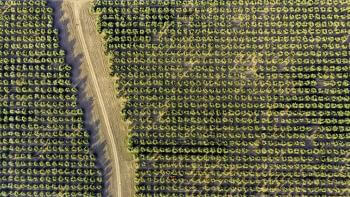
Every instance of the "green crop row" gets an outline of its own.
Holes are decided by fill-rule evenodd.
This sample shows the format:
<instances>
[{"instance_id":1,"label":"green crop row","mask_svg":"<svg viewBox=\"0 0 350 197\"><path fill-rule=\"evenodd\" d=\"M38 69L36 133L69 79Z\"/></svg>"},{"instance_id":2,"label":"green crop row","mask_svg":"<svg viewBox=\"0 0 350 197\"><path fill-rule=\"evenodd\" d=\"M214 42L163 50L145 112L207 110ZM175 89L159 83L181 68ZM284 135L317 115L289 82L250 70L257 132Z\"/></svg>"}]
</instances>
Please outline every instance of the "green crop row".
<instances>
[{"instance_id":1,"label":"green crop row","mask_svg":"<svg viewBox=\"0 0 350 197\"><path fill-rule=\"evenodd\" d=\"M132 122L129 144L139 163L136 181L136 196L143 196L349 196L349 103L349 47L350 19L348 1L269 0L259 1L210 0L200 1L195 0L163 1L122 0L118 1L96 0L93 9L99 16L97 23L98 29L105 39L106 54L112 56L111 75L118 77L117 85L118 96L127 98L123 111L124 117Z\"/></svg>"},{"instance_id":2,"label":"green crop row","mask_svg":"<svg viewBox=\"0 0 350 197\"><path fill-rule=\"evenodd\" d=\"M90 146L90 135L84 125L83 111L78 105L78 93L72 82L72 66L65 63L65 51L59 46L59 31L54 25L54 9L44 0L0 0L0 170L0 196L21 196L25 197L44 196L89 196L93 197L102 196L104 188L102 170L98 165L96 157Z\"/></svg>"}]
</instances>

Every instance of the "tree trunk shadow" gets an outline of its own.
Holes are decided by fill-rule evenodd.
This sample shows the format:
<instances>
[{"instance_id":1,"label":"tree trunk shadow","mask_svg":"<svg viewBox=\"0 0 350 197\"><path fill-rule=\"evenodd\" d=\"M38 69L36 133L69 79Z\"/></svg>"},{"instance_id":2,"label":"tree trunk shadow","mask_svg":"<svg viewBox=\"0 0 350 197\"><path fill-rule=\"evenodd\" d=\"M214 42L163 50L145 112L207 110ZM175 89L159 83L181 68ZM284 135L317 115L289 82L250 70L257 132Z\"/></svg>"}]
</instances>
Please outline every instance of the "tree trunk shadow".
<instances>
[{"instance_id":1,"label":"tree trunk shadow","mask_svg":"<svg viewBox=\"0 0 350 197\"><path fill-rule=\"evenodd\" d=\"M72 67L72 81L73 87L77 88L78 92L78 100L79 106L83 109L84 113L84 128L89 131L90 137L90 147L91 151L96 157L96 168L102 171L103 179L103 197L111 196L108 190L110 183L111 174L112 169L110 160L106 157L108 153L107 154L106 147L106 141L101 139L99 131L100 127L100 120L94 120L93 114L92 112L94 101L93 97L89 97L87 93L87 80L88 76L82 73L83 60L84 56L82 53L77 54L74 50L77 45L77 40L69 38L70 34L69 29L72 22L64 13L63 2L62 0L48 0L48 5L54 9L54 25L59 31L59 38L60 46L65 50L66 54L66 63Z\"/></svg>"}]
</instances>

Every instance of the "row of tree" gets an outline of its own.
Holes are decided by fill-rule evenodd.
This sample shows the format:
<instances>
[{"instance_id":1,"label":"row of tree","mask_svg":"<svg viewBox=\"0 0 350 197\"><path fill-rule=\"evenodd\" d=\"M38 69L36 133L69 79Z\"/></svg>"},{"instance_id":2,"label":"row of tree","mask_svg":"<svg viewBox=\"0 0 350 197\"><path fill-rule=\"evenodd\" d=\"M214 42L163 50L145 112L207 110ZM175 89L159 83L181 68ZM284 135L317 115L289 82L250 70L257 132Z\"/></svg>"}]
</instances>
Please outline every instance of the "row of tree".
<instances>
[{"instance_id":1,"label":"row of tree","mask_svg":"<svg viewBox=\"0 0 350 197\"><path fill-rule=\"evenodd\" d=\"M102 196L104 188L103 179L103 173L91 148L90 133L85 129L83 111L78 104L78 93L72 82L72 66L65 63L65 52L59 45L58 29L53 26L54 22L53 9L45 0L8 0L0 2L0 46L1 50L0 57L0 152L0 196L86 196L97 197Z\"/></svg>"},{"instance_id":2,"label":"row of tree","mask_svg":"<svg viewBox=\"0 0 350 197\"><path fill-rule=\"evenodd\" d=\"M291 0L237 1L178 1L172 3L161 1L109 1L97 0L92 8L99 14L98 29L106 40L106 53L112 56L111 75L117 77L118 96L128 98L123 110L124 117L132 122L129 141L130 149L139 160L136 182L136 196L277 196L300 195L349 196L349 161L348 157L349 121L349 74L349 45L345 42L350 29L345 1L309 1Z\"/></svg>"}]
</instances>

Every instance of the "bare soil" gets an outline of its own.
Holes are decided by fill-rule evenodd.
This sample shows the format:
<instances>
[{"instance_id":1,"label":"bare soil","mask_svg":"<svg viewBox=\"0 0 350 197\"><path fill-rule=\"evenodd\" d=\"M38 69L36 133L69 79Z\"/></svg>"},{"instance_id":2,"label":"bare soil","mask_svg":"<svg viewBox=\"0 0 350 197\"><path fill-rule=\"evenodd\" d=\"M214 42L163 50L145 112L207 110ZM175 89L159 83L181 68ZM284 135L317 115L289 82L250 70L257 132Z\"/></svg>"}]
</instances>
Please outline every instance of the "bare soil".
<instances>
[{"instance_id":1,"label":"bare soil","mask_svg":"<svg viewBox=\"0 0 350 197\"><path fill-rule=\"evenodd\" d=\"M129 131L127 123L123 120L121 112L121 106L122 100L116 97L116 90L115 86L116 78L110 77L110 65L107 57L104 53L104 49L102 37L97 31L96 23L95 21L97 16L90 12L90 8L91 4L89 0L62 0L53 2L56 6L56 11L60 20L61 41L64 47L68 52L67 62L75 67L74 82L78 85L81 92L80 96L81 104L87 112L86 123L90 128L94 134L95 145L99 154L103 154L99 161L105 169L106 174L108 193L106 196L119 197L125 197L134 196L135 161L133 156L127 149L127 135Z\"/></svg>"}]
</instances>

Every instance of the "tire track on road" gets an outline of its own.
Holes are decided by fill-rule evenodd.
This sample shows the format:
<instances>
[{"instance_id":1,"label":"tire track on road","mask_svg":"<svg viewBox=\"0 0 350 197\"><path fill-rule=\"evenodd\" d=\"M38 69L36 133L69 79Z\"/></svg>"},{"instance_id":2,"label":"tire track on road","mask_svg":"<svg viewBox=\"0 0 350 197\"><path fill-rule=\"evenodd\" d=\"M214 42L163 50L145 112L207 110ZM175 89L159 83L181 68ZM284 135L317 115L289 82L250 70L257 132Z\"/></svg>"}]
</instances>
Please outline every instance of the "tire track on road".
<instances>
[{"instance_id":1,"label":"tire track on road","mask_svg":"<svg viewBox=\"0 0 350 197\"><path fill-rule=\"evenodd\" d=\"M89 71L91 72L92 80L94 86L97 94L97 99L100 106L105 124L108 132L107 132L110 139L113 155L113 161L115 164L115 171L117 179L117 195L118 197L122 197L120 168L117 149L116 146L114 137L108 116L107 114L105 105L97 79L96 73L94 69L88 49L83 32L82 27L81 21L79 15L79 6L78 6L76 1L74 1L73 3L72 1L74 8L75 6L74 13L74 17L76 18L77 28L79 35L81 43L81 45L85 54L85 58L87 62Z\"/></svg>"}]
</instances>

